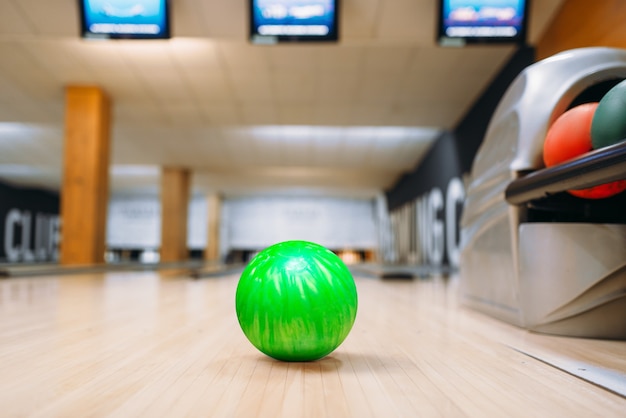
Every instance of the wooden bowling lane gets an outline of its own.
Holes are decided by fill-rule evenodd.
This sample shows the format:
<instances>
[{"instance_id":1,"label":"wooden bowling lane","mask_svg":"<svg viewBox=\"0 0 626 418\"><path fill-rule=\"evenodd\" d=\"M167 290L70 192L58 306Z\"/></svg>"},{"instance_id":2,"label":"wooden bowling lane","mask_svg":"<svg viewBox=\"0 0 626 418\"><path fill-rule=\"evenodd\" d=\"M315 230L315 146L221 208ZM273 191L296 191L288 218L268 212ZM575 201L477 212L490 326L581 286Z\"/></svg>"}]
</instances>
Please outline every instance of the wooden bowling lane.
<instances>
[{"instance_id":1,"label":"wooden bowling lane","mask_svg":"<svg viewBox=\"0 0 626 418\"><path fill-rule=\"evenodd\" d=\"M385 281L358 277L359 309L355 326L343 345L324 360L308 363L280 363L261 354L248 343L238 326L233 306L237 275L198 280L154 272L114 273L0 280L0 417L166 416L171 417L277 417L508 416L624 417L626 398L558 368L558 361L568 360L626 376L626 343L553 337L530 333L458 306L455 279L442 279Z\"/></svg>"}]
</instances>

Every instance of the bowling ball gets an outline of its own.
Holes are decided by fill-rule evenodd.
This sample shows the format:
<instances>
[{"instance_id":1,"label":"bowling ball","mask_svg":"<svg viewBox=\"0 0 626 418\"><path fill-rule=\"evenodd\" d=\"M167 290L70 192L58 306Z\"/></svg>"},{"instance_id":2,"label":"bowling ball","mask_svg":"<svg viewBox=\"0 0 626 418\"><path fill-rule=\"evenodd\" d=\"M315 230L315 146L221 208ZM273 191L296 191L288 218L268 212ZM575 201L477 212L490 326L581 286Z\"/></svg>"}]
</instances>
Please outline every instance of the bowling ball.
<instances>
[{"instance_id":1,"label":"bowling ball","mask_svg":"<svg viewBox=\"0 0 626 418\"><path fill-rule=\"evenodd\" d=\"M601 98L594 116L591 128L592 147L597 149L620 142L626 139L626 79L612 88Z\"/></svg>"},{"instance_id":2,"label":"bowling ball","mask_svg":"<svg viewBox=\"0 0 626 418\"><path fill-rule=\"evenodd\" d=\"M570 109L558 117L548 130L544 143L543 152L544 162L547 168L577 157L592 150L591 125L599 104L594 102L580 105ZM618 181L596 186L589 188L577 190L568 190L568 193L581 198L598 199L609 197L621 192L626 189L626 181Z\"/></svg>"},{"instance_id":3,"label":"bowling ball","mask_svg":"<svg viewBox=\"0 0 626 418\"><path fill-rule=\"evenodd\" d=\"M337 255L320 245L305 241L286 241L271 246L258 253L245 268L240 277L236 292L236 312L239 323L246 337L260 351L273 358L285 361L311 361L319 359L334 351L347 337L355 321L357 310L357 293L354 280L349 270Z\"/></svg>"}]
</instances>

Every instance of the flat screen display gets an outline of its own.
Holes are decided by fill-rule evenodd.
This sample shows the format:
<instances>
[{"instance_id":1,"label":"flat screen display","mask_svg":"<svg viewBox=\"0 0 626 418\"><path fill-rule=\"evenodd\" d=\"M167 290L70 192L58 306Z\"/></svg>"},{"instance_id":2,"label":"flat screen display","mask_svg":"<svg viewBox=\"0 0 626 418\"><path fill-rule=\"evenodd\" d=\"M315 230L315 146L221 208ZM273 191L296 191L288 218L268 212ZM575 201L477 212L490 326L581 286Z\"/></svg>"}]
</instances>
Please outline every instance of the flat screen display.
<instances>
[{"instance_id":1,"label":"flat screen display","mask_svg":"<svg viewBox=\"0 0 626 418\"><path fill-rule=\"evenodd\" d=\"M170 37L169 0L79 0L82 31L82 37L87 38L120 39L166 39Z\"/></svg>"},{"instance_id":2,"label":"flat screen display","mask_svg":"<svg viewBox=\"0 0 626 418\"><path fill-rule=\"evenodd\" d=\"M250 38L253 43L268 43L314 41L338 41L338 0L250 0Z\"/></svg>"},{"instance_id":3,"label":"flat screen display","mask_svg":"<svg viewBox=\"0 0 626 418\"><path fill-rule=\"evenodd\" d=\"M468 43L525 43L527 18L528 0L440 0L439 19L439 43L443 45L447 42L452 44L457 43L463 44Z\"/></svg>"}]
</instances>

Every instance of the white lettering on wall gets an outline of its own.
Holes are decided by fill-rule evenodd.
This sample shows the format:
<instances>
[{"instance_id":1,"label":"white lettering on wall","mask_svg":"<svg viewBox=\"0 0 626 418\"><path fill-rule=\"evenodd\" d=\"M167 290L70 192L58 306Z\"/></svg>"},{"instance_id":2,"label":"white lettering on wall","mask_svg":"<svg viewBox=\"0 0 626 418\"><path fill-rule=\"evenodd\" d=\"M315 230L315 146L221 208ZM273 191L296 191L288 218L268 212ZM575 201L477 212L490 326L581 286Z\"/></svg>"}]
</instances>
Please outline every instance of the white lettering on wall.
<instances>
[{"instance_id":1,"label":"white lettering on wall","mask_svg":"<svg viewBox=\"0 0 626 418\"><path fill-rule=\"evenodd\" d=\"M451 179L447 187L446 200L446 249L448 258L450 265L457 267L459 265L460 257L460 253L458 235L459 228L458 221L459 217L457 212L459 205L463 204L465 197L464 185L460 179L455 177Z\"/></svg>"},{"instance_id":2,"label":"white lettering on wall","mask_svg":"<svg viewBox=\"0 0 626 418\"><path fill-rule=\"evenodd\" d=\"M418 264L426 264L437 267L442 265L446 257L450 266L459 267L458 212L465 198L465 194L463 182L455 176L449 182L446 189L445 198L442 190L436 187L412 201L396 209L390 213L392 235L396 244L393 253L385 257L385 261Z\"/></svg>"},{"instance_id":3,"label":"white lettering on wall","mask_svg":"<svg viewBox=\"0 0 626 418\"><path fill-rule=\"evenodd\" d=\"M444 205L443 192L438 188L433 188L430 193L429 198L429 224L431 227L430 236L431 242L429 246L429 261L431 265L438 266L442 265L444 254L444 226L442 221L440 218Z\"/></svg>"},{"instance_id":4,"label":"white lettering on wall","mask_svg":"<svg viewBox=\"0 0 626 418\"><path fill-rule=\"evenodd\" d=\"M14 262L19 261L20 257L20 249L19 245L16 245L14 237L17 224L21 223L22 218L19 209L11 209L7 214L5 221L5 232L4 247L6 256L9 261Z\"/></svg>"},{"instance_id":5,"label":"white lettering on wall","mask_svg":"<svg viewBox=\"0 0 626 418\"><path fill-rule=\"evenodd\" d=\"M58 248L60 240L60 234L59 229L60 223L60 219L58 215L47 214L43 213L36 213L34 218L30 211L15 209L9 210L5 218L4 251L9 262L19 262L50 261L58 259Z\"/></svg>"}]
</instances>

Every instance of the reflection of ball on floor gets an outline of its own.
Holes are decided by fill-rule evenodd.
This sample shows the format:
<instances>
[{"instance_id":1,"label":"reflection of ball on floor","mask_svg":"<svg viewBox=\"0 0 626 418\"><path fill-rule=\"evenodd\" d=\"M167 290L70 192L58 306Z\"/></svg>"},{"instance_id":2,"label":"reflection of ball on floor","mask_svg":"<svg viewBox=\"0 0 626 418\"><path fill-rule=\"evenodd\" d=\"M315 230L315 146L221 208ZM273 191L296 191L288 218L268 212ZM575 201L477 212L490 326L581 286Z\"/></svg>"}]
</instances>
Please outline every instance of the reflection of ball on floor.
<instances>
[{"instance_id":1,"label":"reflection of ball on floor","mask_svg":"<svg viewBox=\"0 0 626 418\"><path fill-rule=\"evenodd\" d=\"M595 119L595 114L599 108L599 104L594 102L580 105L570 109L557 118L548 131L544 142L543 155L544 163L548 167L567 161L593 150L592 141L592 123ZM585 189L567 191L572 195L583 198L598 199L609 197L626 190L626 181L621 180Z\"/></svg>"},{"instance_id":2,"label":"reflection of ball on floor","mask_svg":"<svg viewBox=\"0 0 626 418\"><path fill-rule=\"evenodd\" d=\"M332 252L320 245L304 241L286 241L266 248L253 258L241 275L236 293L236 312L242 330L251 343L262 352L273 358L286 361L310 361L322 358L337 348L348 335L356 318L357 306L357 294L354 280L346 265Z\"/></svg>"}]
</instances>

